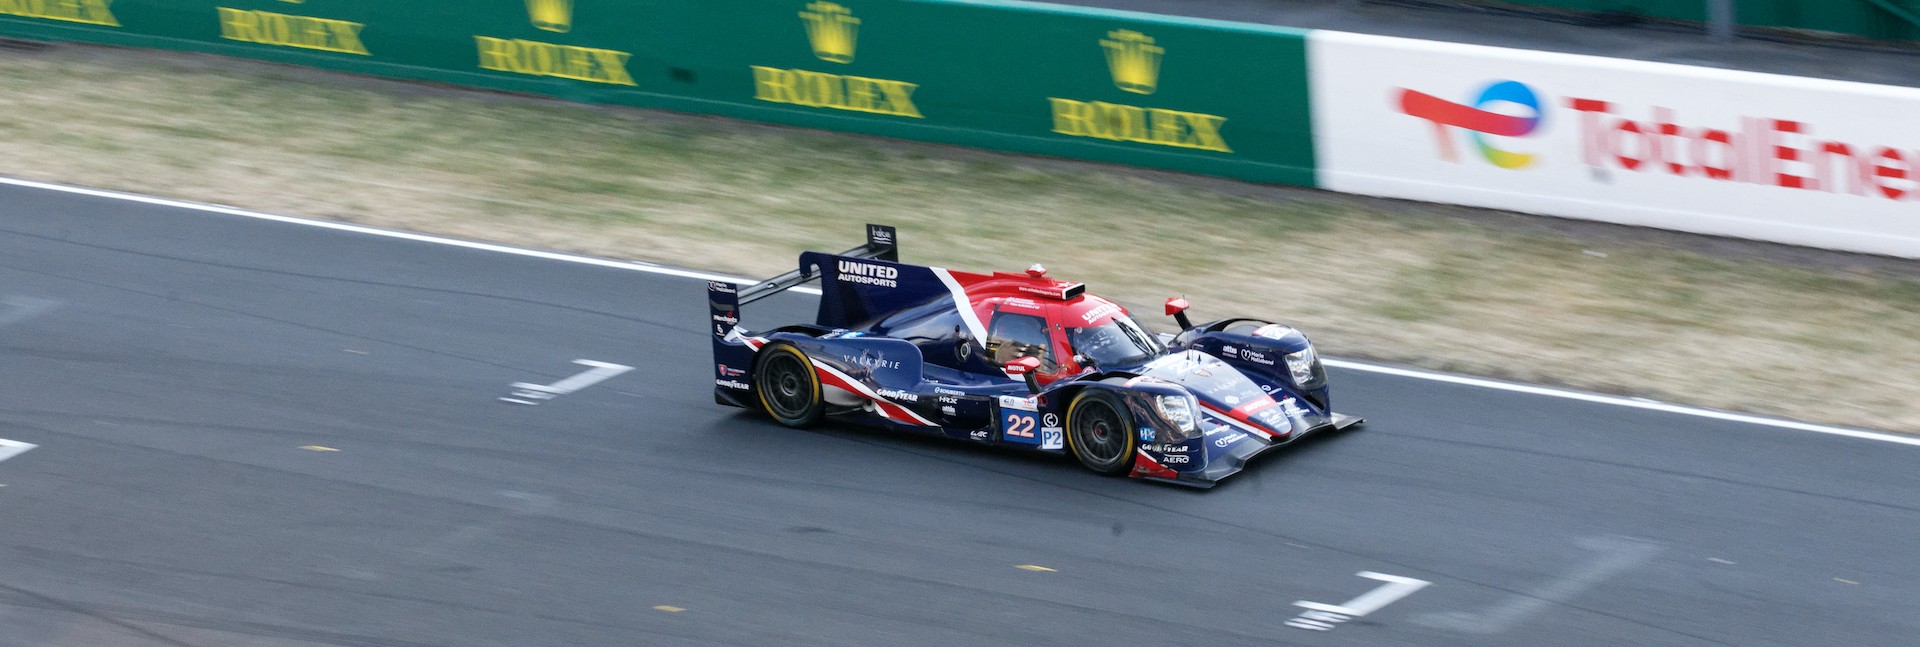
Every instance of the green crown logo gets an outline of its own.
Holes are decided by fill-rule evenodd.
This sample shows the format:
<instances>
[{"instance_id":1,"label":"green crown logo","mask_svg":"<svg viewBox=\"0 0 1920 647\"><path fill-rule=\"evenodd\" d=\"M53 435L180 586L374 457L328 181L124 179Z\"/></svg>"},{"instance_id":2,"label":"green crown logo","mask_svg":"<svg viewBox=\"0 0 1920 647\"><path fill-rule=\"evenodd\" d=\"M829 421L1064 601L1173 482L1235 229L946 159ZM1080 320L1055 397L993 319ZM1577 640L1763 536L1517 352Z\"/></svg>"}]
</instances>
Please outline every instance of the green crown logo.
<instances>
[{"instance_id":1,"label":"green crown logo","mask_svg":"<svg viewBox=\"0 0 1920 647\"><path fill-rule=\"evenodd\" d=\"M552 32L565 33L571 30L572 18L573 0L526 0L527 7L531 23L538 29Z\"/></svg>"},{"instance_id":2,"label":"green crown logo","mask_svg":"<svg viewBox=\"0 0 1920 647\"><path fill-rule=\"evenodd\" d=\"M804 21L813 52L821 60L838 63L850 63L854 57L858 28L861 19L852 16L850 10L833 2L820 1L807 4L807 10L798 14Z\"/></svg>"},{"instance_id":3,"label":"green crown logo","mask_svg":"<svg viewBox=\"0 0 1920 647\"><path fill-rule=\"evenodd\" d=\"M1109 38L1099 41L1105 52L1111 75L1116 86L1123 91L1140 94L1153 94L1157 88L1157 79L1164 48L1154 45L1154 39L1141 33L1129 30L1115 30L1108 33Z\"/></svg>"}]
</instances>

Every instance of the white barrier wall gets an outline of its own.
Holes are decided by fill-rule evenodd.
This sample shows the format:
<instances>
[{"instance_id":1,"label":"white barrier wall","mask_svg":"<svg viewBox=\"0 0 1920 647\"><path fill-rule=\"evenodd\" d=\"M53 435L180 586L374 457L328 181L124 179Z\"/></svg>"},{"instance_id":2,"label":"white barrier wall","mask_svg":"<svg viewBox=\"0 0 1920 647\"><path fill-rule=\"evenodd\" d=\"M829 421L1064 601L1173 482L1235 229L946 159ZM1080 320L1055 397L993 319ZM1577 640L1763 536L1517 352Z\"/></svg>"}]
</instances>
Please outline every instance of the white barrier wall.
<instances>
[{"instance_id":1,"label":"white barrier wall","mask_svg":"<svg viewBox=\"0 0 1920 647\"><path fill-rule=\"evenodd\" d=\"M1321 187L1342 192L1450 203L1920 259L1920 89L1905 88L1563 54L1321 31L1310 34L1308 47L1318 178Z\"/></svg>"}]
</instances>

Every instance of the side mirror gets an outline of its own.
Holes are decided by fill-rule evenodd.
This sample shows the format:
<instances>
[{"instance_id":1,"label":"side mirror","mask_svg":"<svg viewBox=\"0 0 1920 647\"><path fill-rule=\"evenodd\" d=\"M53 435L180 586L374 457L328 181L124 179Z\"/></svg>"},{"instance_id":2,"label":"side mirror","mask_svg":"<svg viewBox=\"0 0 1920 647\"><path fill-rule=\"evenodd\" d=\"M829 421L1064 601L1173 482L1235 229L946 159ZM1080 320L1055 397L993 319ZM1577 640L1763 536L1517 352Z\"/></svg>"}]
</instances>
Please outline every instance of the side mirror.
<instances>
[{"instance_id":1,"label":"side mirror","mask_svg":"<svg viewBox=\"0 0 1920 647\"><path fill-rule=\"evenodd\" d=\"M1193 327L1185 311L1189 306L1188 301L1183 298L1170 298L1165 305L1165 314L1176 318L1177 323L1183 331Z\"/></svg>"},{"instance_id":2,"label":"side mirror","mask_svg":"<svg viewBox=\"0 0 1920 647\"><path fill-rule=\"evenodd\" d=\"M1039 369L1041 362L1037 357L1026 356L1007 362L1004 369L1008 376L1022 377L1031 393L1038 393L1040 389L1035 373Z\"/></svg>"}]
</instances>

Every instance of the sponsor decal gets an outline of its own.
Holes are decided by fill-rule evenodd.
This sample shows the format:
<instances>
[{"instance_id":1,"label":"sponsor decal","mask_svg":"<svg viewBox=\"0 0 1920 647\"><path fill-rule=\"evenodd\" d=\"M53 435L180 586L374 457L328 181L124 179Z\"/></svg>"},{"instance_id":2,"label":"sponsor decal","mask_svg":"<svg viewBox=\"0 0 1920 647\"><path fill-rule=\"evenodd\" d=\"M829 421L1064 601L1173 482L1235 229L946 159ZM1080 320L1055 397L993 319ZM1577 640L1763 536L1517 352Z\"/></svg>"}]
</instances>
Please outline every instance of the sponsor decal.
<instances>
[{"instance_id":1,"label":"sponsor decal","mask_svg":"<svg viewBox=\"0 0 1920 647\"><path fill-rule=\"evenodd\" d=\"M731 312L727 313L712 315L713 322L730 325L737 325L739 321L738 317Z\"/></svg>"},{"instance_id":2,"label":"sponsor decal","mask_svg":"<svg viewBox=\"0 0 1920 647\"><path fill-rule=\"evenodd\" d=\"M1534 154L1508 151L1497 148L1488 140L1488 136L1513 137L1527 136L1539 129L1545 116L1539 97L1530 86L1512 80L1497 80L1482 88L1471 105L1456 103L1414 90L1399 87L1395 96L1401 113L1431 122L1441 158L1450 161L1459 161L1454 146L1454 129L1464 130L1484 160L1498 167L1513 170L1532 166L1538 157ZM1510 105L1523 115L1504 114L1486 109L1494 105Z\"/></svg>"},{"instance_id":3,"label":"sponsor decal","mask_svg":"<svg viewBox=\"0 0 1920 647\"><path fill-rule=\"evenodd\" d=\"M1082 318L1085 323L1090 324L1102 318L1117 314L1121 312L1120 306L1110 303L1106 303L1098 306L1083 314Z\"/></svg>"},{"instance_id":4,"label":"sponsor decal","mask_svg":"<svg viewBox=\"0 0 1920 647\"><path fill-rule=\"evenodd\" d=\"M626 67L633 54L624 51L545 42L523 39L510 39L474 35L480 69L532 76L560 78L596 83L632 86L637 85ZM573 24L573 0L527 0L528 20L536 29L555 33L569 33Z\"/></svg>"},{"instance_id":5,"label":"sponsor decal","mask_svg":"<svg viewBox=\"0 0 1920 647\"><path fill-rule=\"evenodd\" d=\"M1063 446L1063 432L1061 428L1057 427L1043 427L1041 430L1041 449L1061 449Z\"/></svg>"},{"instance_id":6,"label":"sponsor decal","mask_svg":"<svg viewBox=\"0 0 1920 647\"><path fill-rule=\"evenodd\" d=\"M1268 356L1266 352L1250 348L1245 350L1241 354L1241 359L1252 363L1270 366L1275 365L1275 360Z\"/></svg>"},{"instance_id":7,"label":"sponsor decal","mask_svg":"<svg viewBox=\"0 0 1920 647\"><path fill-rule=\"evenodd\" d=\"M114 27L121 26L110 10L111 0L0 0L0 14Z\"/></svg>"},{"instance_id":8,"label":"sponsor decal","mask_svg":"<svg viewBox=\"0 0 1920 647\"><path fill-rule=\"evenodd\" d=\"M284 47L371 56L358 37L365 24L341 20L292 15L263 11L216 7L221 35L224 39Z\"/></svg>"},{"instance_id":9,"label":"sponsor decal","mask_svg":"<svg viewBox=\"0 0 1920 647\"><path fill-rule=\"evenodd\" d=\"M1139 440L1142 442L1152 442L1156 440L1156 432L1153 428L1147 427L1143 427L1138 430L1139 436Z\"/></svg>"},{"instance_id":10,"label":"sponsor decal","mask_svg":"<svg viewBox=\"0 0 1920 647\"><path fill-rule=\"evenodd\" d=\"M896 389L889 389L883 388L876 390L876 393L883 397L908 402L917 402L919 396L916 394Z\"/></svg>"},{"instance_id":11,"label":"sponsor decal","mask_svg":"<svg viewBox=\"0 0 1920 647\"><path fill-rule=\"evenodd\" d=\"M876 368L898 370L902 364L896 360L889 360L884 355L876 356L864 355L860 356L840 355L839 358L846 363L872 369Z\"/></svg>"},{"instance_id":12,"label":"sponsor decal","mask_svg":"<svg viewBox=\"0 0 1920 647\"><path fill-rule=\"evenodd\" d=\"M938 395L936 400L940 403L950 405L959 403L959 399L957 396L945 395Z\"/></svg>"},{"instance_id":13,"label":"sponsor decal","mask_svg":"<svg viewBox=\"0 0 1920 647\"><path fill-rule=\"evenodd\" d=\"M475 35L480 68L525 75L561 78L597 83L632 86L636 85L625 65L632 55L624 51L548 43L521 39L504 39Z\"/></svg>"},{"instance_id":14,"label":"sponsor decal","mask_svg":"<svg viewBox=\"0 0 1920 647\"><path fill-rule=\"evenodd\" d=\"M1190 464L1191 460L1191 456L1180 454L1169 454L1161 457L1160 462L1167 465L1180 464Z\"/></svg>"},{"instance_id":15,"label":"sponsor decal","mask_svg":"<svg viewBox=\"0 0 1920 647\"><path fill-rule=\"evenodd\" d=\"M1012 307L1016 307L1026 309L1039 309L1040 305L1036 302L1031 300L1017 297L1006 298L1002 303L1007 306Z\"/></svg>"},{"instance_id":16,"label":"sponsor decal","mask_svg":"<svg viewBox=\"0 0 1920 647\"><path fill-rule=\"evenodd\" d=\"M1279 403L1286 416L1295 417L1307 415L1308 412L1298 406L1294 398L1289 397L1282 399Z\"/></svg>"},{"instance_id":17,"label":"sponsor decal","mask_svg":"<svg viewBox=\"0 0 1920 647\"><path fill-rule=\"evenodd\" d=\"M1220 133L1225 117L1199 113L1105 102L1049 97L1054 125L1053 132L1065 135L1232 153ZM1157 91L1161 61L1166 52L1153 38L1140 32L1125 29L1112 31L1098 43L1105 52L1109 71L1117 88L1128 93L1150 95Z\"/></svg>"},{"instance_id":18,"label":"sponsor decal","mask_svg":"<svg viewBox=\"0 0 1920 647\"><path fill-rule=\"evenodd\" d=\"M941 387L936 387L932 389L935 394L952 395L957 396L964 395L964 392L952 389Z\"/></svg>"},{"instance_id":19,"label":"sponsor decal","mask_svg":"<svg viewBox=\"0 0 1920 647\"><path fill-rule=\"evenodd\" d=\"M913 103L912 93L920 86L909 82L797 69L785 69L753 65L754 99L776 103L914 118L924 117ZM822 1L810 3L799 13L814 55L822 61L838 64L851 64L855 57L860 20L845 7L836 3Z\"/></svg>"},{"instance_id":20,"label":"sponsor decal","mask_svg":"<svg viewBox=\"0 0 1920 647\"><path fill-rule=\"evenodd\" d=\"M1650 118L1643 121L1619 114L1621 108L1608 100L1568 97L1567 106L1580 114L1582 160L1589 166L1688 177L1898 200L1920 199L1919 151L1869 143L1828 140L1815 137L1813 125L1798 121L1742 115L1736 128L1683 125L1672 109L1652 107Z\"/></svg>"},{"instance_id":21,"label":"sponsor decal","mask_svg":"<svg viewBox=\"0 0 1920 647\"><path fill-rule=\"evenodd\" d=\"M837 263L837 278L841 281L872 285L889 288L897 287L898 269L890 266L840 259Z\"/></svg>"},{"instance_id":22,"label":"sponsor decal","mask_svg":"<svg viewBox=\"0 0 1920 647\"><path fill-rule=\"evenodd\" d=\"M719 281L708 281L709 290L730 294L737 294L735 287L730 283Z\"/></svg>"},{"instance_id":23,"label":"sponsor decal","mask_svg":"<svg viewBox=\"0 0 1920 647\"><path fill-rule=\"evenodd\" d=\"M988 439L991 434L985 430L973 430L969 435L972 440L980 441L984 441Z\"/></svg>"},{"instance_id":24,"label":"sponsor decal","mask_svg":"<svg viewBox=\"0 0 1920 647\"><path fill-rule=\"evenodd\" d=\"M1233 358L1239 358L1239 348L1234 346L1222 346L1222 353L1224 357Z\"/></svg>"},{"instance_id":25,"label":"sponsor decal","mask_svg":"<svg viewBox=\"0 0 1920 647\"><path fill-rule=\"evenodd\" d=\"M750 390L750 386L743 382L737 380L725 379L715 379L715 385L737 390Z\"/></svg>"},{"instance_id":26,"label":"sponsor decal","mask_svg":"<svg viewBox=\"0 0 1920 647\"><path fill-rule=\"evenodd\" d=\"M1048 413L1043 416L1043 427L1059 427L1059 418L1057 414L1053 413Z\"/></svg>"},{"instance_id":27,"label":"sponsor decal","mask_svg":"<svg viewBox=\"0 0 1920 647\"><path fill-rule=\"evenodd\" d=\"M527 0L527 8L530 21L535 28L545 31L564 33L571 31L573 0Z\"/></svg>"},{"instance_id":28,"label":"sponsor decal","mask_svg":"<svg viewBox=\"0 0 1920 647\"><path fill-rule=\"evenodd\" d=\"M734 368L724 364L716 364L718 373L723 377L736 377L743 376L746 371Z\"/></svg>"},{"instance_id":29,"label":"sponsor decal","mask_svg":"<svg viewBox=\"0 0 1920 647\"><path fill-rule=\"evenodd\" d=\"M950 405L944 405L940 407L940 411L945 415L949 416L953 416L957 415L956 408Z\"/></svg>"},{"instance_id":30,"label":"sponsor decal","mask_svg":"<svg viewBox=\"0 0 1920 647\"><path fill-rule=\"evenodd\" d=\"M1151 452L1167 454L1178 454L1187 453L1193 449L1189 446L1176 444L1157 443L1144 445L1143 448Z\"/></svg>"},{"instance_id":31,"label":"sponsor decal","mask_svg":"<svg viewBox=\"0 0 1920 647\"><path fill-rule=\"evenodd\" d=\"M1033 397L999 396L999 402L1002 409L1032 412L1037 411L1037 404Z\"/></svg>"},{"instance_id":32,"label":"sponsor decal","mask_svg":"<svg viewBox=\"0 0 1920 647\"><path fill-rule=\"evenodd\" d=\"M1240 398L1236 396L1230 394L1223 397L1223 401L1229 405L1236 405L1240 402Z\"/></svg>"},{"instance_id":33,"label":"sponsor decal","mask_svg":"<svg viewBox=\"0 0 1920 647\"><path fill-rule=\"evenodd\" d=\"M869 239L873 242L881 244L894 244L893 231L879 227L870 227L869 232Z\"/></svg>"},{"instance_id":34,"label":"sponsor decal","mask_svg":"<svg viewBox=\"0 0 1920 647\"><path fill-rule=\"evenodd\" d=\"M1223 448L1230 446L1232 444L1248 437L1248 434L1241 432L1234 432L1213 441L1213 443L1216 447Z\"/></svg>"},{"instance_id":35,"label":"sponsor decal","mask_svg":"<svg viewBox=\"0 0 1920 647\"><path fill-rule=\"evenodd\" d=\"M1433 124L1443 160L1455 161L1452 129L1465 130L1482 157L1499 168L1520 169L1541 165L1539 155L1496 149L1486 137L1525 137L1539 130L1553 104L1575 113L1581 160L1587 167L1902 201L1920 199L1920 150L1877 142L1821 138L1812 122L1748 114L1716 124L1691 123L1674 109L1658 106L1633 106L1595 96L1544 97L1520 81L1498 80L1483 88L1472 106L1451 103L1404 87L1398 90L1401 111ZM1488 111L1487 105L1511 105L1519 115Z\"/></svg>"}]
</instances>

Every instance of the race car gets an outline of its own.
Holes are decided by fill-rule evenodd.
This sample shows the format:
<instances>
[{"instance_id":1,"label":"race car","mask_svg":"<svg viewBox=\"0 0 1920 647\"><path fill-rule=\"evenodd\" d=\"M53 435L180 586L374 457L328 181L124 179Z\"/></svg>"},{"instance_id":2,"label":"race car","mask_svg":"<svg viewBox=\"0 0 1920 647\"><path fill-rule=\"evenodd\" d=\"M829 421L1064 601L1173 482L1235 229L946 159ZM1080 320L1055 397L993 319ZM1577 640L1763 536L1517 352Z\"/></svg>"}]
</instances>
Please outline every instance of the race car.
<instances>
[{"instance_id":1,"label":"race car","mask_svg":"<svg viewBox=\"0 0 1920 647\"><path fill-rule=\"evenodd\" d=\"M897 230L891 226L867 225L867 244L838 254L802 253L796 270L747 287L715 280L708 283L716 371L715 400L721 404L761 410L785 426L806 427L830 418L859 424L1072 456L1091 471L1208 488L1242 469L1251 457L1320 431L1349 428L1362 420L1331 411L1326 373L1306 335L1288 325L1241 317L1193 325L1184 299L1169 299L1165 311L1181 328L1178 334L1152 334L1115 302L1087 293L1083 284L1056 280L1037 264L1022 273L978 274L898 262ZM816 279L822 291L816 321L756 331L741 327L741 306Z\"/></svg>"}]
</instances>

